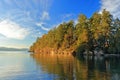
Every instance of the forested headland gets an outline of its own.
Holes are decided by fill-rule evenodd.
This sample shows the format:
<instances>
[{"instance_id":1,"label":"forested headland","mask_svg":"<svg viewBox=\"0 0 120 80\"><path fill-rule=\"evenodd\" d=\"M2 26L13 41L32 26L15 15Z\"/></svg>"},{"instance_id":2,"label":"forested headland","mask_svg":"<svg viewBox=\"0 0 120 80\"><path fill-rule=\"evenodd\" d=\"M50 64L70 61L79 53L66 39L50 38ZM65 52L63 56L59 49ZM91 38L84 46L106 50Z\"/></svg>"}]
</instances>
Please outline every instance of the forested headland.
<instances>
[{"instance_id":1,"label":"forested headland","mask_svg":"<svg viewBox=\"0 0 120 80\"><path fill-rule=\"evenodd\" d=\"M90 52L94 53L94 51L103 51L104 54L120 54L120 21L117 17L116 19L111 15L109 11L106 11L105 9L100 13L96 12L89 18L88 18L83 14L79 15L77 23L74 23L73 19L68 22L61 23L60 25L55 27L52 29L46 34L45 34L41 37L37 38L36 42L30 47L30 51L35 52L33 53L44 54L50 53L57 54L62 54L60 53L67 54L82 54L85 52L89 53Z\"/></svg>"}]
</instances>

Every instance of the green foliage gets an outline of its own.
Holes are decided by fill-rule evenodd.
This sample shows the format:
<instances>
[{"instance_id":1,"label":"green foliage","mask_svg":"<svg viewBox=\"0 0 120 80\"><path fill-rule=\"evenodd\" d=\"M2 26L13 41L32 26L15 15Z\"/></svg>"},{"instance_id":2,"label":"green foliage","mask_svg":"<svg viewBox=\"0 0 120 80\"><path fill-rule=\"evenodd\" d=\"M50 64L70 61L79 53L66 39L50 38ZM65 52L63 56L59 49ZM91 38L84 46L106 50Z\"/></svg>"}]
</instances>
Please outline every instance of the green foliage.
<instances>
[{"instance_id":1,"label":"green foliage","mask_svg":"<svg viewBox=\"0 0 120 80\"><path fill-rule=\"evenodd\" d=\"M78 18L78 23L76 24L75 25L73 20L72 22L72 20L66 23L65 22L56 27L52 29L46 34L39 38L37 38L36 42L30 47L30 51L35 51L33 52L39 51L45 48L52 48L58 50L72 50L79 53L86 51L84 50L91 51L92 51L96 49L102 50L106 53L120 53L120 21L117 17L117 19L113 19L111 14L107 11L104 9L102 13L103 14L97 13L97 12L92 15L92 17L88 18L85 15L81 14Z\"/></svg>"}]
</instances>

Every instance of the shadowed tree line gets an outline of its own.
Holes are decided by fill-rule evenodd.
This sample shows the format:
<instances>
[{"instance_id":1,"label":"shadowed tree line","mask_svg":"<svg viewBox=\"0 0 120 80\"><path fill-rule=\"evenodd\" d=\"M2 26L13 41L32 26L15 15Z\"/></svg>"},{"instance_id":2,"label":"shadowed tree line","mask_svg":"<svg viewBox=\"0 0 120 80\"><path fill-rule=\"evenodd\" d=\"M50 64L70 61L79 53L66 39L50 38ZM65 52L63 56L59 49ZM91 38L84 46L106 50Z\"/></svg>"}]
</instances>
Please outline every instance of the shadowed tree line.
<instances>
[{"instance_id":1,"label":"shadowed tree line","mask_svg":"<svg viewBox=\"0 0 120 80\"><path fill-rule=\"evenodd\" d=\"M107 11L104 9L101 14L97 12L95 13L89 18L88 19L85 15L81 14L78 18L78 20L76 24L75 24L73 20L71 20L68 22L61 23L59 26L57 26L49 31L46 35L45 33L42 37L37 38L36 42L30 47L30 51L34 52L38 52L39 53L43 51L41 50L53 50L57 52L55 53L59 53L61 51L68 51L72 53L82 53L86 51L87 52L91 51L92 52L101 50L105 53L114 54L119 54L120 52L120 21L117 17L117 19L114 19L112 15L111 15L109 11Z\"/></svg>"}]
</instances>

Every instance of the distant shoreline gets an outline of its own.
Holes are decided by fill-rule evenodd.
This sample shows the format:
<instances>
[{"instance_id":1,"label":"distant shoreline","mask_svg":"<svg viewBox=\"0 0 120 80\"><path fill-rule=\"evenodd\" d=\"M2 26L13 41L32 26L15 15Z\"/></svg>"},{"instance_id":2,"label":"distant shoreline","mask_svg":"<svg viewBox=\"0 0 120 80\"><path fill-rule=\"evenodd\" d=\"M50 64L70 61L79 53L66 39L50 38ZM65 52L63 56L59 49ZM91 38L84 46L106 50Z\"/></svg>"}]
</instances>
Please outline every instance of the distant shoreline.
<instances>
[{"instance_id":1,"label":"distant shoreline","mask_svg":"<svg viewBox=\"0 0 120 80\"><path fill-rule=\"evenodd\" d=\"M10 48L4 47L0 47L0 51L28 51L28 49L26 48L20 48L22 49L16 48Z\"/></svg>"}]
</instances>

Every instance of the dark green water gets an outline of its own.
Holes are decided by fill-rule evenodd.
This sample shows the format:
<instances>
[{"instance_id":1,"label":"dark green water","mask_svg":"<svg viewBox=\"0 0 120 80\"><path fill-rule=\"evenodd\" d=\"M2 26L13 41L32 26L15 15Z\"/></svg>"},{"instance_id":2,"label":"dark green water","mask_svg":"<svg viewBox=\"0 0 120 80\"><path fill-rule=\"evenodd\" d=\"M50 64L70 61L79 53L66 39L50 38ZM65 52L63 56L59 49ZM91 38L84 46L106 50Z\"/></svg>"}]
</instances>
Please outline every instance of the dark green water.
<instances>
[{"instance_id":1,"label":"dark green water","mask_svg":"<svg viewBox=\"0 0 120 80\"><path fill-rule=\"evenodd\" d=\"M42 55L38 57L30 56L30 54L26 52L19 52L15 51L17 52L0 52L0 80L120 80L120 58L113 57L109 58L100 57L96 58L97 57L91 58L92 57L86 58L75 58L69 55L70 56L64 55Z\"/></svg>"}]
</instances>

